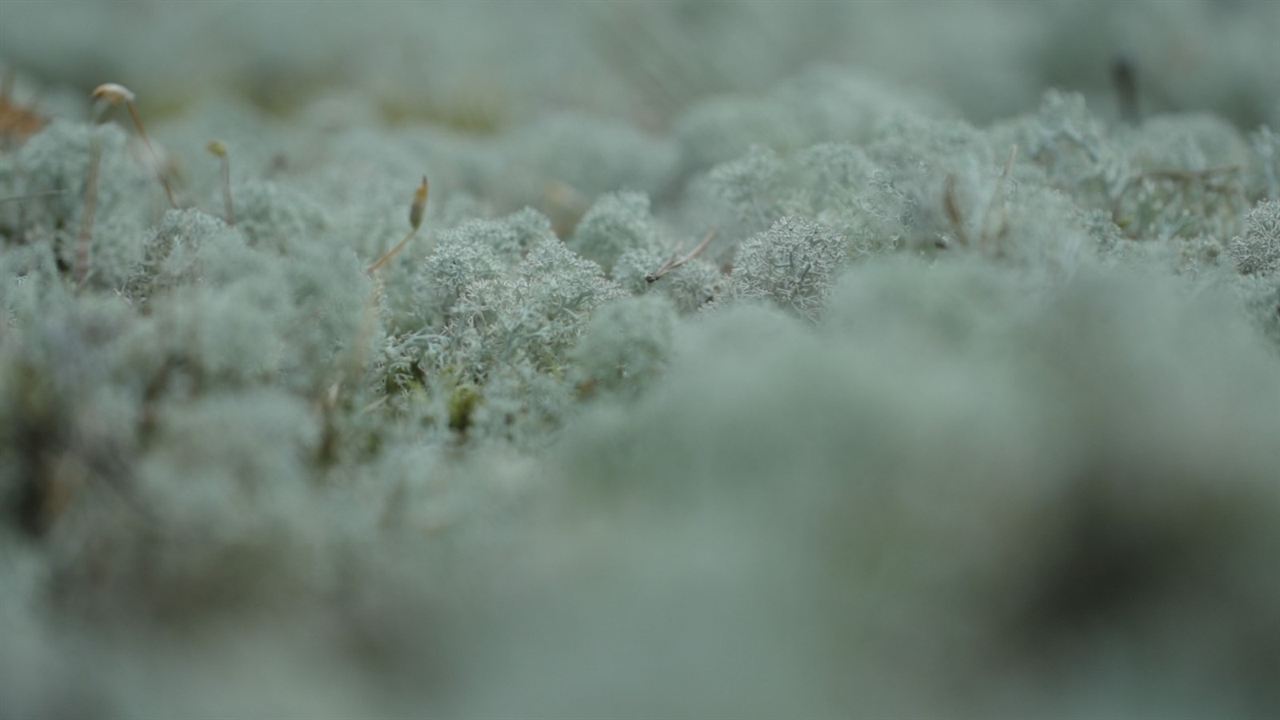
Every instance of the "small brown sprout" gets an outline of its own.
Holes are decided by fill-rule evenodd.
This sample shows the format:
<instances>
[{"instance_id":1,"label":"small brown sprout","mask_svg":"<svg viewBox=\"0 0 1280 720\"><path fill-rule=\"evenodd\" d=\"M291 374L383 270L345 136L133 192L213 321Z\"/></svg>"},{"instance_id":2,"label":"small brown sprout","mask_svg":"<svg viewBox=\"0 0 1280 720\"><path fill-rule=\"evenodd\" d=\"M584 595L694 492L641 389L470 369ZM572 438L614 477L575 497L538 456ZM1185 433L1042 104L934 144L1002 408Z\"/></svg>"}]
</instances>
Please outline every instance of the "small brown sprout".
<instances>
[{"instance_id":1,"label":"small brown sprout","mask_svg":"<svg viewBox=\"0 0 1280 720\"><path fill-rule=\"evenodd\" d=\"M136 97L134 93L127 88L116 83L106 83L99 85L90 95L96 101L104 102L109 106L115 106L123 104L127 110L138 134L151 156L156 168L157 177L163 188L170 206L176 208L177 206L169 180L163 169L163 165L157 152L150 141L135 104Z\"/></svg>"},{"instance_id":2,"label":"small brown sprout","mask_svg":"<svg viewBox=\"0 0 1280 720\"><path fill-rule=\"evenodd\" d=\"M96 135L93 135L90 147L90 164L88 169L80 229L78 233L73 269L73 278L77 287L83 286L88 277L93 228L98 197L98 181L101 156L101 145Z\"/></svg>"},{"instance_id":3,"label":"small brown sprout","mask_svg":"<svg viewBox=\"0 0 1280 720\"><path fill-rule=\"evenodd\" d=\"M706 234L701 242L687 255L678 258L678 249L661 267L645 276L646 282L651 284L667 274L677 269L700 255L715 237L718 230L714 228Z\"/></svg>"},{"instance_id":4,"label":"small brown sprout","mask_svg":"<svg viewBox=\"0 0 1280 720\"><path fill-rule=\"evenodd\" d=\"M964 219L961 213L956 193L956 178L955 174L949 174L945 180L944 197L944 209L958 242L966 247L969 243L967 233L964 228Z\"/></svg>"},{"instance_id":5,"label":"small brown sprout","mask_svg":"<svg viewBox=\"0 0 1280 720\"><path fill-rule=\"evenodd\" d=\"M428 196L429 187L427 177L424 175L418 188L416 189L413 202L410 209L409 220L412 229L416 231L420 226L423 219Z\"/></svg>"},{"instance_id":6,"label":"small brown sprout","mask_svg":"<svg viewBox=\"0 0 1280 720\"><path fill-rule=\"evenodd\" d=\"M230 225L235 225L236 220L233 206L230 179L229 155L225 144L217 140L211 140L207 146L207 150L221 161L222 189L226 222Z\"/></svg>"},{"instance_id":7,"label":"small brown sprout","mask_svg":"<svg viewBox=\"0 0 1280 720\"><path fill-rule=\"evenodd\" d=\"M409 217L411 228L407 235L398 243L367 268L366 272L371 275L375 273L399 253L416 235L422 222L428 198L429 186L427 177L423 176L422 181L415 192L413 201L411 205Z\"/></svg>"}]
</instances>

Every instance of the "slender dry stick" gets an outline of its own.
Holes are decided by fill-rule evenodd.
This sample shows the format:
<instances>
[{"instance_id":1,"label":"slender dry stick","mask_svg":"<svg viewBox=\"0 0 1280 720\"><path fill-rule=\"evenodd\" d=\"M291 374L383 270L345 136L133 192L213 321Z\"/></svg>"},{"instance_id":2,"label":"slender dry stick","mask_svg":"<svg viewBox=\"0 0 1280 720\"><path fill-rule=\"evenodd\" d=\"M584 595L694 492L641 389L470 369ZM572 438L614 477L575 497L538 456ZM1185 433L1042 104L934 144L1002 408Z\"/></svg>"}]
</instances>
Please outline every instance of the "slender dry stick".
<instances>
[{"instance_id":1,"label":"slender dry stick","mask_svg":"<svg viewBox=\"0 0 1280 720\"><path fill-rule=\"evenodd\" d=\"M366 269L366 272L372 277L373 290L364 308L356 342L351 355L351 362L347 370L353 382L364 372L366 348L377 324L378 310L385 292L384 281L378 270L400 252L417 233L423 221L429 190L428 180L424 175L422 181L415 192L409 214L410 230L407 236ZM361 414L369 412L378 407L376 402L361 410ZM336 393L341 383L340 379L334 385Z\"/></svg>"},{"instance_id":2,"label":"slender dry stick","mask_svg":"<svg viewBox=\"0 0 1280 720\"><path fill-rule=\"evenodd\" d=\"M373 290L363 308L355 343L351 350L348 364L341 370L335 386L340 386L344 379L349 379L354 386L365 371L368 345L376 329L378 321L378 313L385 291L383 278L376 274L372 276ZM361 410L361 414L369 411Z\"/></svg>"},{"instance_id":3,"label":"slender dry stick","mask_svg":"<svg viewBox=\"0 0 1280 720\"><path fill-rule=\"evenodd\" d=\"M366 272L371 275L375 273L397 255L416 235L421 225L423 219L428 197L429 187L427 177L423 176L421 183L415 192L414 199L410 209L409 217L411 228L407 235L398 243L367 268Z\"/></svg>"},{"instance_id":4,"label":"slender dry stick","mask_svg":"<svg viewBox=\"0 0 1280 720\"><path fill-rule=\"evenodd\" d=\"M122 104L126 107L137 132L151 156L154 164L157 177L163 188L170 206L176 210L177 206L169 180L165 172L159 155L150 141L135 104L136 97L133 92L121 85L114 83L106 83L97 87L90 96L95 100L104 100L112 106Z\"/></svg>"},{"instance_id":5,"label":"slender dry stick","mask_svg":"<svg viewBox=\"0 0 1280 720\"><path fill-rule=\"evenodd\" d=\"M964 246L969 246L968 235L964 228L964 219L959 207L956 191L956 178L955 174L949 174L945 180L944 199L944 209L960 244Z\"/></svg>"},{"instance_id":6,"label":"slender dry stick","mask_svg":"<svg viewBox=\"0 0 1280 720\"><path fill-rule=\"evenodd\" d=\"M1012 147L1002 173L997 182L983 219L981 239L985 245L991 241L991 219L998 206L1002 214L1001 227L1007 226L1007 205L1004 198L1004 188L1012 172L1020 148L1015 143ZM996 235L1000 235L999 230Z\"/></svg>"},{"instance_id":7,"label":"slender dry stick","mask_svg":"<svg viewBox=\"0 0 1280 720\"><path fill-rule=\"evenodd\" d=\"M378 271L399 253L407 244L411 240L416 236L417 228L409 230L405 237L366 269L366 273L372 275Z\"/></svg>"},{"instance_id":8,"label":"slender dry stick","mask_svg":"<svg viewBox=\"0 0 1280 720\"><path fill-rule=\"evenodd\" d=\"M678 247L657 269L650 273L646 274L645 278L646 282L650 283L654 282L664 275L669 272L679 256L680 248Z\"/></svg>"},{"instance_id":9,"label":"slender dry stick","mask_svg":"<svg viewBox=\"0 0 1280 720\"><path fill-rule=\"evenodd\" d=\"M229 155L225 144L217 140L213 140L206 146L209 152L220 159L221 166L222 191L224 202L225 219L228 225L234 226L236 222L230 184L230 178Z\"/></svg>"},{"instance_id":10,"label":"slender dry stick","mask_svg":"<svg viewBox=\"0 0 1280 720\"><path fill-rule=\"evenodd\" d=\"M83 285L88 276L91 244L98 196L98 181L101 153L101 144L95 132L91 140L90 149L90 162L87 176L80 230L77 236L77 240L73 270L73 278L77 288Z\"/></svg>"},{"instance_id":11,"label":"slender dry stick","mask_svg":"<svg viewBox=\"0 0 1280 720\"><path fill-rule=\"evenodd\" d=\"M701 242L690 253L676 260L678 252L670 257L661 267L645 276L646 283L652 283L669 273L677 269L700 255L715 237L718 230L714 228L706 234Z\"/></svg>"},{"instance_id":12,"label":"slender dry stick","mask_svg":"<svg viewBox=\"0 0 1280 720\"><path fill-rule=\"evenodd\" d=\"M159 156L154 147L151 143L143 125L139 114L134 103L126 101L126 107L129 113L141 139L151 155L156 167L157 177L163 188L170 206L176 209L177 205L172 188Z\"/></svg>"},{"instance_id":13,"label":"slender dry stick","mask_svg":"<svg viewBox=\"0 0 1280 720\"><path fill-rule=\"evenodd\" d=\"M1005 182L1010 177L1019 152L1019 146L1015 144L1011 147L1010 153L1002 172L1001 183Z\"/></svg>"}]
</instances>

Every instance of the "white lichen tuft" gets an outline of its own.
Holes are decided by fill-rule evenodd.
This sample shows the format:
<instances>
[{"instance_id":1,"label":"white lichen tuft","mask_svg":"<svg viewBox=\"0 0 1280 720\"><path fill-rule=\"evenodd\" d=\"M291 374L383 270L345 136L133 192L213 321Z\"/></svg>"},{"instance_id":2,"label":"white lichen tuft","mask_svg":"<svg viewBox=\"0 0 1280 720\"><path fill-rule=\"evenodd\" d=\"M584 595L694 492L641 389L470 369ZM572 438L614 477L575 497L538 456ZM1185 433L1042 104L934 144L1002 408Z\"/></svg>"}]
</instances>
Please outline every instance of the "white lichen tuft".
<instances>
[{"instance_id":1,"label":"white lichen tuft","mask_svg":"<svg viewBox=\"0 0 1280 720\"><path fill-rule=\"evenodd\" d=\"M1280 271L1280 201L1264 201L1250 210L1245 220L1243 235L1237 237L1229 244L1229 252L1235 261L1237 269L1243 274L1269 275Z\"/></svg>"},{"instance_id":2,"label":"white lichen tuft","mask_svg":"<svg viewBox=\"0 0 1280 720\"><path fill-rule=\"evenodd\" d=\"M837 272L847 256L845 239L831 229L803 218L783 217L767 230L746 241L739 250L731 278L734 295L739 298L753 300L766 300L806 318L815 318L820 311Z\"/></svg>"}]
</instances>

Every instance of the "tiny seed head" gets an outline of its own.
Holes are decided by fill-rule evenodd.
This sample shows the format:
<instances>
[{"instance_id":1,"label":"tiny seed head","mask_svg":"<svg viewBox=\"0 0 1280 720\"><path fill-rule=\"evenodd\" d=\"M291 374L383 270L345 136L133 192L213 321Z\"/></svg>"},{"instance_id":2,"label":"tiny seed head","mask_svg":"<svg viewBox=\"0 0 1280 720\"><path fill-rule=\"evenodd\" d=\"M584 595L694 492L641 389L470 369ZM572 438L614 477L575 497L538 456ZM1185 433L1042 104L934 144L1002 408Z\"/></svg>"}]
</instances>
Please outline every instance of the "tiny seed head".
<instances>
[{"instance_id":1,"label":"tiny seed head","mask_svg":"<svg viewBox=\"0 0 1280 720\"><path fill-rule=\"evenodd\" d=\"M94 100L104 100L112 105L116 105L122 103L133 103L136 97L132 91L122 85L115 83L104 83L95 88L91 95Z\"/></svg>"},{"instance_id":2,"label":"tiny seed head","mask_svg":"<svg viewBox=\"0 0 1280 720\"><path fill-rule=\"evenodd\" d=\"M414 199L410 209L409 221L412 229L417 230L421 225L423 218L428 196L428 180L424 175L421 183L415 192Z\"/></svg>"}]
</instances>

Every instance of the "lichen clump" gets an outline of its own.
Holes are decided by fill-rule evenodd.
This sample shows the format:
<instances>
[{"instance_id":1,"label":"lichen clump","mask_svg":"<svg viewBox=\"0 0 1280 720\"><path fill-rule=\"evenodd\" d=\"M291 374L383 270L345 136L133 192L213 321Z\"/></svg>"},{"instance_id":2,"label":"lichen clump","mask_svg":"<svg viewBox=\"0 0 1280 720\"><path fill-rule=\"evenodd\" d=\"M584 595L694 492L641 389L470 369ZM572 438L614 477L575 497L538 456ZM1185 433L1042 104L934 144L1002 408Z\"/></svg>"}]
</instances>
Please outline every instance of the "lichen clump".
<instances>
[{"instance_id":1,"label":"lichen clump","mask_svg":"<svg viewBox=\"0 0 1280 720\"><path fill-rule=\"evenodd\" d=\"M289 2L159 12L143 33L111 3L66 26L38 3L6 7L0 45L20 71L0 113L39 97L40 124L0 133L0 708L15 716L555 717L1273 717L1278 715L1280 466L1280 89L1262 68L1278 67L1275 2L973 3L875 3L448 4L322 5L302 16ZM126 75L150 134L144 142L124 112L96 117L79 85L102 66ZM173 52L174 38L191 38L192 66Z\"/></svg>"}]
</instances>

